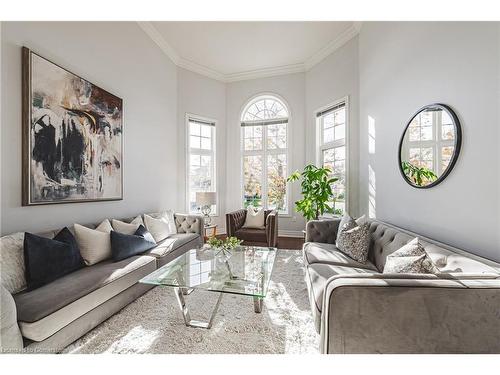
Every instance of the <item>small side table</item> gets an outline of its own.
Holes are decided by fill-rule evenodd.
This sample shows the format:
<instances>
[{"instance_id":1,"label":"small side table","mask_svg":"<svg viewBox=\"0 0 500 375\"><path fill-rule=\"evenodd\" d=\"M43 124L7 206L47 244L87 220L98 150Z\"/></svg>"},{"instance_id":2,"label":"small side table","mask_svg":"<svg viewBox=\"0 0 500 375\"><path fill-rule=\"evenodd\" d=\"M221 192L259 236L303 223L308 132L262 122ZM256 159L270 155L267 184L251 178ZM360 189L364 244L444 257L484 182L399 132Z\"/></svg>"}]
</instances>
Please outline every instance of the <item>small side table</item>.
<instances>
[{"instance_id":1,"label":"small side table","mask_svg":"<svg viewBox=\"0 0 500 375\"><path fill-rule=\"evenodd\" d=\"M212 225L204 226L204 238L205 242L209 237L216 236L217 230L217 224L210 224ZM209 231L211 230L212 231L211 235L209 235Z\"/></svg>"}]
</instances>

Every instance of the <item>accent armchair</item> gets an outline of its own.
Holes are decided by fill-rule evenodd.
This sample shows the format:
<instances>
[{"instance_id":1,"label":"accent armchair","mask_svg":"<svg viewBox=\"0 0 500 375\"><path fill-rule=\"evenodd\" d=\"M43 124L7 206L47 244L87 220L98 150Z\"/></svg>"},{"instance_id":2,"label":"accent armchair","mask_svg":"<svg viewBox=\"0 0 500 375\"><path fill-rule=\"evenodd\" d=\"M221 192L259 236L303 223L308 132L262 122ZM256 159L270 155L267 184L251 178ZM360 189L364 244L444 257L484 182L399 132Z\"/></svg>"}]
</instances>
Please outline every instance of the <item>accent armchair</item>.
<instances>
[{"instance_id":1,"label":"accent armchair","mask_svg":"<svg viewBox=\"0 0 500 375\"><path fill-rule=\"evenodd\" d=\"M226 214L226 225L227 235L236 237L241 240L243 240L244 245L257 245L273 247L277 247L278 241L278 213L274 210L264 210L265 224L263 228L243 228L246 218L247 211L243 209Z\"/></svg>"}]
</instances>

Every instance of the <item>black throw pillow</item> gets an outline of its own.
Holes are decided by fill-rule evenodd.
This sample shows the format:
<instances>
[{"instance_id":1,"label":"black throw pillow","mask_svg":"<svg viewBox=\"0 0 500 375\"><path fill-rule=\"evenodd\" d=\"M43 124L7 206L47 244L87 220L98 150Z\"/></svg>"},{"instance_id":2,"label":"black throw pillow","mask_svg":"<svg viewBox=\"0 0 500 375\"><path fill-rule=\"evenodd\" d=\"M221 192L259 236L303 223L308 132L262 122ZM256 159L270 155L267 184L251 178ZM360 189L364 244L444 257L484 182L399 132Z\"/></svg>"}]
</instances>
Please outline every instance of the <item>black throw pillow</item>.
<instances>
[{"instance_id":1,"label":"black throw pillow","mask_svg":"<svg viewBox=\"0 0 500 375\"><path fill-rule=\"evenodd\" d=\"M64 228L52 239L42 237L29 233L25 233L24 242L24 249L25 271L28 289L31 290L47 284L65 275L75 271L83 267L84 263L79 251L76 241L74 237L68 228Z\"/></svg>"},{"instance_id":2,"label":"black throw pillow","mask_svg":"<svg viewBox=\"0 0 500 375\"><path fill-rule=\"evenodd\" d=\"M111 231L111 241L112 257L115 262L142 253L155 247L156 243L150 233L141 224L133 235L129 235L121 233L115 231Z\"/></svg>"}]
</instances>

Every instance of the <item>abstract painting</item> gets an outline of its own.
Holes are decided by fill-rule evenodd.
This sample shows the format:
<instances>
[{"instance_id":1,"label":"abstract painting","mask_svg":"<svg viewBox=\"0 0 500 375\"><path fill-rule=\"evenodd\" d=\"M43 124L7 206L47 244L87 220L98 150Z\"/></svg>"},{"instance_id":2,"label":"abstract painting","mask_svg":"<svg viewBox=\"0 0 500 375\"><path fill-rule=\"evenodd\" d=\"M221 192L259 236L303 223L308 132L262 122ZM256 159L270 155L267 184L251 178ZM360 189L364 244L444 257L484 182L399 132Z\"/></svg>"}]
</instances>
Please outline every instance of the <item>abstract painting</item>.
<instances>
[{"instance_id":1,"label":"abstract painting","mask_svg":"<svg viewBox=\"0 0 500 375\"><path fill-rule=\"evenodd\" d=\"M110 200L119 200L123 198L123 167L122 163L123 123L123 110L122 99L38 55L24 46L23 49L23 205L47 204Z\"/></svg>"}]
</instances>

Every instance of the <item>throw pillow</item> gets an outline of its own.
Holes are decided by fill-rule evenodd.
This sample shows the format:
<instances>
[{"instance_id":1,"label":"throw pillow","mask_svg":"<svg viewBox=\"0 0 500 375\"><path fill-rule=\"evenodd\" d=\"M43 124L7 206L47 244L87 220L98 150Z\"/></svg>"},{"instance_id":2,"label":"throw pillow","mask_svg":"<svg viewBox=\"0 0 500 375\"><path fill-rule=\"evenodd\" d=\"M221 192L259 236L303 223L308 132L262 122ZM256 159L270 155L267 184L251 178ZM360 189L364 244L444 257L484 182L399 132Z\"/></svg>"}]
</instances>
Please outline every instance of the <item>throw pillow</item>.
<instances>
[{"instance_id":1,"label":"throw pillow","mask_svg":"<svg viewBox=\"0 0 500 375\"><path fill-rule=\"evenodd\" d=\"M341 239L341 235L342 231L351 229L353 228L357 225L355 221L346 213L345 213L342 218L339 224L339 226L337 232L337 237L336 239L337 247L339 247L339 240Z\"/></svg>"},{"instance_id":2,"label":"throw pillow","mask_svg":"<svg viewBox=\"0 0 500 375\"><path fill-rule=\"evenodd\" d=\"M112 229L110 222L106 219L95 229L91 229L81 225L77 224L74 225L75 235L81 255L84 260L86 265L92 265L111 257L111 248L110 233Z\"/></svg>"},{"instance_id":3,"label":"throw pillow","mask_svg":"<svg viewBox=\"0 0 500 375\"><path fill-rule=\"evenodd\" d=\"M155 247L156 243L150 233L141 225L139 227L133 235L129 235L113 231L110 233L111 239L112 257L114 261L118 261L144 252Z\"/></svg>"},{"instance_id":4,"label":"throw pillow","mask_svg":"<svg viewBox=\"0 0 500 375\"><path fill-rule=\"evenodd\" d=\"M340 236L337 241L337 248L342 252L351 258L361 263L367 262L370 243L370 235L369 226L367 223L359 226L351 219L340 232Z\"/></svg>"},{"instance_id":5,"label":"throw pillow","mask_svg":"<svg viewBox=\"0 0 500 375\"><path fill-rule=\"evenodd\" d=\"M139 226L144 224L142 219L141 216L138 216L129 223L114 219L112 219L112 226L115 231L125 234L134 234L137 229Z\"/></svg>"},{"instance_id":6,"label":"throw pillow","mask_svg":"<svg viewBox=\"0 0 500 375\"><path fill-rule=\"evenodd\" d=\"M23 246L24 240L24 232L17 232L0 238L0 271L1 283L11 294L15 294L27 288L27 285L25 274L25 270Z\"/></svg>"},{"instance_id":7,"label":"throw pillow","mask_svg":"<svg viewBox=\"0 0 500 375\"><path fill-rule=\"evenodd\" d=\"M68 228L64 228L52 239L42 237L29 233L25 233L24 242L24 255L27 285L29 289L35 289L51 282L84 266L76 241Z\"/></svg>"},{"instance_id":8,"label":"throw pillow","mask_svg":"<svg viewBox=\"0 0 500 375\"><path fill-rule=\"evenodd\" d=\"M247 212L245 222L243 226L245 228L261 228L265 226L264 209L262 208L258 209L253 207L254 206L250 206L247 208Z\"/></svg>"},{"instance_id":9,"label":"throw pillow","mask_svg":"<svg viewBox=\"0 0 500 375\"><path fill-rule=\"evenodd\" d=\"M402 273L431 274L439 273L439 271L430 258L423 247L420 243L418 238L414 238L414 239L387 257L383 272L384 273Z\"/></svg>"},{"instance_id":10,"label":"throw pillow","mask_svg":"<svg viewBox=\"0 0 500 375\"><path fill-rule=\"evenodd\" d=\"M151 233L155 241L159 242L163 240L169 236L176 233L175 224L173 221L173 213L166 211L167 212L152 214L144 214L144 221L146 229Z\"/></svg>"}]
</instances>

